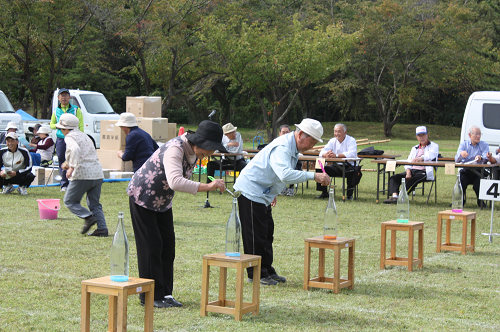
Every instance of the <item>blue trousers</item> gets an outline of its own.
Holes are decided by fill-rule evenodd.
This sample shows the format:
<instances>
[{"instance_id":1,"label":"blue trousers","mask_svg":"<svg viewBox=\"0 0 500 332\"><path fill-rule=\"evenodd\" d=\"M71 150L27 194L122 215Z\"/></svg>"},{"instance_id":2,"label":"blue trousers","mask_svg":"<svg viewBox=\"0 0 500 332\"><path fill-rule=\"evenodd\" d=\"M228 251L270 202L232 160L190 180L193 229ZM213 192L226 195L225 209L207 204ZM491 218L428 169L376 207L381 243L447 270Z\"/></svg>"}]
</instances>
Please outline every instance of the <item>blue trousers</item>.
<instances>
[{"instance_id":1,"label":"blue trousers","mask_svg":"<svg viewBox=\"0 0 500 332\"><path fill-rule=\"evenodd\" d=\"M65 156L66 146L64 139L65 138L60 138L58 137L56 141L56 153L58 158L59 168L59 173L61 177L60 188L61 186L61 188L69 186L69 182L66 176L66 170L63 170L61 166L65 160Z\"/></svg>"}]
</instances>

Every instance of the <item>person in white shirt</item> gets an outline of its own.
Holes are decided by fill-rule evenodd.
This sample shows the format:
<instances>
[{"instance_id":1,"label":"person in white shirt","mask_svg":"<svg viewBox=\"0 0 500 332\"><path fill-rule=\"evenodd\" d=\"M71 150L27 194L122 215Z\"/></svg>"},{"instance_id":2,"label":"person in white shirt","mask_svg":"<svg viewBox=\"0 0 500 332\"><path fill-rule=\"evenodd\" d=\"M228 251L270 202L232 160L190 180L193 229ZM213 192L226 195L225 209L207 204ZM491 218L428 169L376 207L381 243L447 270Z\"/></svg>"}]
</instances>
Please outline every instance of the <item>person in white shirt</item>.
<instances>
[{"instance_id":1,"label":"person in white shirt","mask_svg":"<svg viewBox=\"0 0 500 332\"><path fill-rule=\"evenodd\" d=\"M357 144L355 139L347 134L347 130L345 124L339 123L334 126L334 136L320 152L319 155L320 158L353 158L357 157ZM342 170L334 165L324 166L326 173L331 177L343 177ZM355 162L349 162L346 166L346 174L347 184L351 183L354 172L351 172ZM323 186L317 185L317 191L323 192L316 198L328 198L327 187ZM347 200L353 200L353 188L347 188ZM317 169L316 172L322 172L322 169Z\"/></svg>"},{"instance_id":2,"label":"person in white shirt","mask_svg":"<svg viewBox=\"0 0 500 332\"><path fill-rule=\"evenodd\" d=\"M222 169L229 170L234 170L240 172L246 166L246 162L243 156L243 141L240 133L236 131L237 127L235 127L230 123L228 123L222 127L224 135L221 142L228 152L228 153L241 154L235 158L233 157L228 157L222 160ZM215 170L220 170L220 161L216 160L213 160L207 163L207 184L211 182L208 176L214 176Z\"/></svg>"}]
</instances>

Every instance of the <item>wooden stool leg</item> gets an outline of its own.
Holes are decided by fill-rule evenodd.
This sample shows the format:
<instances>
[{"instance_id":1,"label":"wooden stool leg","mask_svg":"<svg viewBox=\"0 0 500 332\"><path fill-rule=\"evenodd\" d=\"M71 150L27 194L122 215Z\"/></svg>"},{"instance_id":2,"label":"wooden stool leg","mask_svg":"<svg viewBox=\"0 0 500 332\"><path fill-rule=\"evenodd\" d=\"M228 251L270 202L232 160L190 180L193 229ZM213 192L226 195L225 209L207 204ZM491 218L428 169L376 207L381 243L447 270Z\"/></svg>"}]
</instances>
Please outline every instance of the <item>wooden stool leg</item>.
<instances>
[{"instance_id":1,"label":"wooden stool leg","mask_svg":"<svg viewBox=\"0 0 500 332\"><path fill-rule=\"evenodd\" d=\"M118 322L117 331L122 332L126 332L127 330L127 300L128 296L125 291L126 290L121 290L118 294Z\"/></svg>"},{"instance_id":2,"label":"wooden stool leg","mask_svg":"<svg viewBox=\"0 0 500 332\"><path fill-rule=\"evenodd\" d=\"M446 245L450 245L450 241L451 225L451 221L450 219L446 219L446 239L445 243Z\"/></svg>"},{"instance_id":3,"label":"wooden stool leg","mask_svg":"<svg viewBox=\"0 0 500 332\"><path fill-rule=\"evenodd\" d=\"M423 266L424 252L424 231L423 227L419 230L418 239L418 257L420 261L419 268L422 268Z\"/></svg>"},{"instance_id":4,"label":"wooden stool leg","mask_svg":"<svg viewBox=\"0 0 500 332\"><path fill-rule=\"evenodd\" d=\"M208 304L209 284L209 278L210 266L208 265L208 261L207 259L203 259L202 276L202 282L201 303L201 310L200 315L203 316L207 316L207 313L206 308Z\"/></svg>"},{"instance_id":5,"label":"wooden stool leg","mask_svg":"<svg viewBox=\"0 0 500 332\"><path fill-rule=\"evenodd\" d=\"M304 290L309 290L310 271L310 265L311 249L309 245L309 242L305 242L305 246L304 263L304 282L303 286Z\"/></svg>"},{"instance_id":6,"label":"wooden stool leg","mask_svg":"<svg viewBox=\"0 0 500 332\"><path fill-rule=\"evenodd\" d=\"M117 296L111 295L109 295L108 314L108 330L111 331L117 331L117 304L118 306L117 300Z\"/></svg>"},{"instance_id":7,"label":"wooden stool leg","mask_svg":"<svg viewBox=\"0 0 500 332\"><path fill-rule=\"evenodd\" d=\"M81 332L89 332L90 330L90 294L87 290L87 286L86 285L82 285L81 292Z\"/></svg>"},{"instance_id":8,"label":"wooden stool leg","mask_svg":"<svg viewBox=\"0 0 500 332\"><path fill-rule=\"evenodd\" d=\"M353 242L351 247L349 249L348 269L348 281L349 279L351 283L349 287L348 285L349 290L354 288L354 268L355 264L354 259L355 247L355 243Z\"/></svg>"},{"instance_id":9,"label":"wooden stool leg","mask_svg":"<svg viewBox=\"0 0 500 332\"><path fill-rule=\"evenodd\" d=\"M150 291L145 293L145 312L144 317L145 327L145 331L149 332L153 332L153 324L154 302L154 284L152 284L150 290Z\"/></svg>"},{"instance_id":10,"label":"wooden stool leg","mask_svg":"<svg viewBox=\"0 0 500 332\"><path fill-rule=\"evenodd\" d=\"M259 315L260 298L260 278L254 278L253 281L253 288L252 303L256 305L256 309L251 313L255 316ZM261 264L260 257L256 267L254 265L253 270L254 276L260 276L261 272Z\"/></svg>"},{"instance_id":11,"label":"wooden stool leg","mask_svg":"<svg viewBox=\"0 0 500 332\"><path fill-rule=\"evenodd\" d=\"M471 244L472 248L471 252L475 252L475 236L476 224L476 220L475 216L472 220L471 218Z\"/></svg>"},{"instance_id":12,"label":"wooden stool leg","mask_svg":"<svg viewBox=\"0 0 500 332\"><path fill-rule=\"evenodd\" d=\"M340 269L341 253L341 249L339 245L335 245L334 248L334 275L333 288L333 292L334 294L338 294L340 290Z\"/></svg>"},{"instance_id":13,"label":"wooden stool leg","mask_svg":"<svg viewBox=\"0 0 500 332\"><path fill-rule=\"evenodd\" d=\"M412 271L413 269L413 261L414 243L414 232L413 227L410 227L409 232L408 254L408 271Z\"/></svg>"},{"instance_id":14,"label":"wooden stool leg","mask_svg":"<svg viewBox=\"0 0 500 332\"><path fill-rule=\"evenodd\" d=\"M462 229L462 242L461 251L462 255L464 255L466 254L467 242L467 218L465 217L463 218Z\"/></svg>"},{"instance_id":15,"label":"wooden stool leg","mask_svg":"<svg viewBox=\"0 0 500 332\"><path fill-rule=\"evenodd\" d=\"M226 305L226 301L227 281L227 268L225 267L220 267L219 284L219 299L220 303L219 304L220 306L225 307Z\"/></svg>"},{"instance_id":16,"label":"wooden stool leg","mask_svg":"<svg viewBox=\"0 0 500 332\"><path fill-rule=\"evenodd\" d=\"M324 281L325 273L325 249L323 248L319 248L319 266L318 271L319 281L323 282Z\"/></svg>"},{"instance_id":17,"label":"wooden stool leg","mask_svg":"<svg viewBox=\"0 0 500 332\"><path fill-rule=\"evenodd\" d=\"M437 232L437 247L436 252L441 252L442 231L442 216L440 215L438 215Z\"/></svg>"},{"instance_id":18,"label":"wooden stool leg","mask_svg":"<svg viewBox=\"0 0 500 332\"><path fill-rule=\"evenodd\" d=\"M380 268L383 269L385 268L386 250L386 229L385 225L382 225L381 228L381 253Z\"/></svg>"},{"instance_id":19,"label":"wooden stool leg","mask_svg":"<svg viewBox=\"0 0 500 332\"><path fill-rule=\"evenodd\" d=\"M235 320L237 321L241 321L242 319L243 296L243 289L244 269L242 263L238 263L237 267L236 286L235 307ZM254 280L255 278L257 276L254 276ZM221 270L222 272L222 268L221 266Z\"/></svg>"},{"instance_id":20,"label":"wooden stool leg","mask_svg":"<svg viewBox=\"0 0 500 332\"><path fill-rule=\"evenodd\" d=\"M391 230L391 259L396 259L396 232L395 230Z\"/></svg>"}]
</instances>

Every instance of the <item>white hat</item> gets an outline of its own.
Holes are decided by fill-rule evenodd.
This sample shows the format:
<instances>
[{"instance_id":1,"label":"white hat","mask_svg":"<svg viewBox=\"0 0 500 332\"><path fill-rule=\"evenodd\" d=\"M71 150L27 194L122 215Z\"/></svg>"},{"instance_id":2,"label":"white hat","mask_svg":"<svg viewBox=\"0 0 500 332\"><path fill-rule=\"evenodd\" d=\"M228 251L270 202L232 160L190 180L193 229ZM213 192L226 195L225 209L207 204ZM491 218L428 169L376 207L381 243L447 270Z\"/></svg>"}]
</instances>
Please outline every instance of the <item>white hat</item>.
<instances>
[{"instance_id":1,"label":"white hat","mask_svg":"<svg viewBox=\"0 0 500 332\"><path fill-rule=\"evenodd\" d=\"M420 126L416 128L416 135L423 134L427 134L428 132L427 133L427 128L424 126Z\"/></svg>"},{"instance_id":2,"label":"white hat","mask_svg":"<svg viewBox=\"0 0 500 332\"><path fill-rule=\"evenodd\" d=\"M120 118L118 122L114 125L121 127L133 127L138 126L137 124L135 115L133 113L129 113L125 112L120 114Z\"/></svg>"},{"instance_id":3,"label":"white hat","mask_svg":"<svg viewBox=\"0 0 500 332\"><path fill-rule=\"evenodd\" d=\"M56 128L61 129L77 129L79 125L79 120L75 115L67 113L63 114L62 114L60 118L58 123L56 124Z\"/></svg>"},{"instance_id":4,"label":"white hat","mask_svg":"<svg viewBox=\"0 0 500 332\"><path fill-rule=\"evenodd\" d=\"M41 126L38 130L38 133L41 134L50 134L51 130L51 129L45 126Z\"/></svg>"},{"instance_id":5,"label":"white hat","mask_svg":"<svg viewBox=\"0 0 500 332\"><path fill-rule=\"evenodd\" d=\"M223 130L224 135L225 134L230 133L236 131L237 127L235 127L230 123L225 124L222 128Z\"/></svg>"},{"instance_id":6,"label":"white hat","mask_svg":"<svg viewBox=\"0 0 500 332\"><path fill-rule=\"evenodd\" d=\"M323 142L324 141L320 138L323 134L323 128L320 122L316 120L308 118L301 120L303 121L299 124L295 124L295 125L299 130L304 132L319 142Z\"/></svg>"},{"instance_id":7,"label":"white hat","mask_svg":"<svg viewBox=\"0 0 500 332\"><path fill-rule=\"evenodd\" d=\"M11 129L15 129L17 130L18 128L15 122L8 122L6 129L6 130Z\"/></svg>"},{"instance_id":8,"label":"white hat","mask_svg":"<svg viewBox=\"0 0 500 332\"><path fill-rule=\"evenodd\" d=\"M6 140L7 138L11 138L17 140L18 140L18 137L16 133L14 132L10 132L5 136Z\"/></svg>"}]
</instances>

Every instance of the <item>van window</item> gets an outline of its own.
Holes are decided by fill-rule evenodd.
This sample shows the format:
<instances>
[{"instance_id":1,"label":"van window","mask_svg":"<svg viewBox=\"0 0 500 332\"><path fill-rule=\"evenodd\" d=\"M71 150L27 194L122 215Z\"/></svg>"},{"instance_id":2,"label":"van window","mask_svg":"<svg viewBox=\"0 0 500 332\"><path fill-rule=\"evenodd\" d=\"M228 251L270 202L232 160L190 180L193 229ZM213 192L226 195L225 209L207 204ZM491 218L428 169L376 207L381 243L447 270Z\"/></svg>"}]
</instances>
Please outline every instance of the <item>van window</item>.
<instances>
[{"instance_id":1,"label":"van window","mask_svg":"<svg viewBox=\"0 0 500 332\"><path fill-rule=\"evenodd\" d=\"M483 104L483 125L485 128L492 129L500 129L500 104L485 104L487 103Z\"/></svg>"},{"instance_id":2,"label":"van window","mask_svg":"<svg viewBox=\"0 0 500 332\"><path fill-rule=\"evenodd\" d=\"M0 94L0 113L15 113L15 111L7 98L3 92L1 93Z\"/></svg>"},{"instance_id":3,"label":"van window","mask_svg":"<svg viewBox=\"0 0 500 332\"><path fill-rule=\"evenodd\" d=\"M107 100L103 95L93 94L81 94L80 96L85 107L88 113L95 114L115 114L113 109Z\"/></svg>"}]
</instances>

